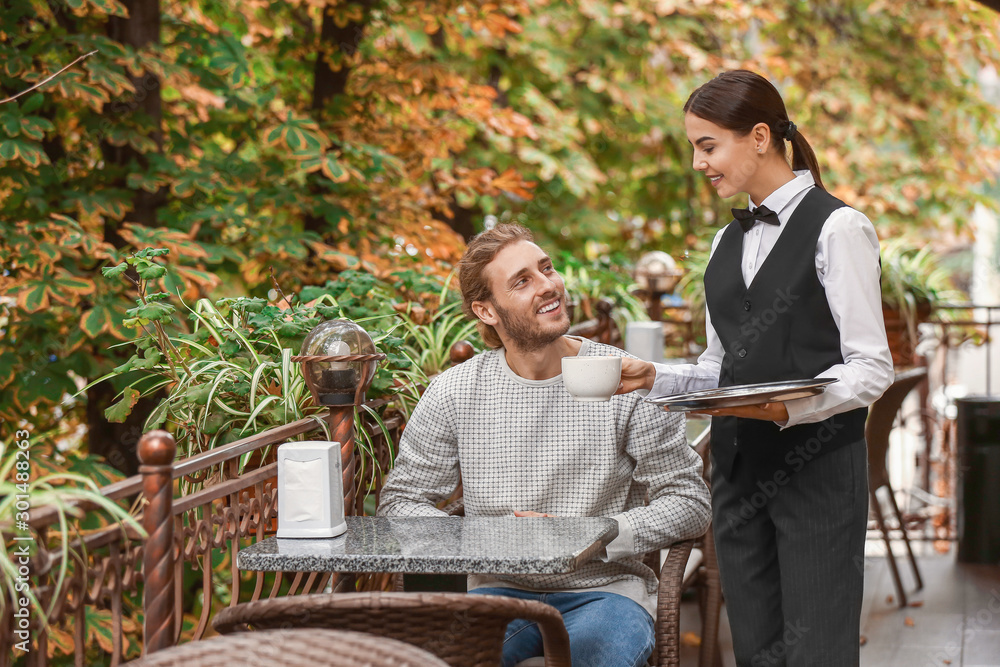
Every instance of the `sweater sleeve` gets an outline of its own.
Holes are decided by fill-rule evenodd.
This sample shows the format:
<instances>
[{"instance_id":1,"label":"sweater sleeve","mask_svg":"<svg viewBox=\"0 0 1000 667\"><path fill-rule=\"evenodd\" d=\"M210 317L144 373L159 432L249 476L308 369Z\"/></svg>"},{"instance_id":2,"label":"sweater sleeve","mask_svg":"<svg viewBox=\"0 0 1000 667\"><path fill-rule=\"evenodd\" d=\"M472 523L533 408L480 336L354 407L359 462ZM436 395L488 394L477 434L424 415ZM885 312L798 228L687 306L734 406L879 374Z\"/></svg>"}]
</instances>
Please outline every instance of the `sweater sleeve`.
<instances>
[{"instance_id":1,"label":"sweater sleeve","mask_svg":"<svg viewBox=\"0 0 1000 667\"><path fill-rule=\"evenodd\" d=\"M701 459L686 441L684 415L667 413L643 401L636 401L625 429L626 451L635 461L634 481L646 488L649 501L645 506L635 507L615 517L622 526L619 537L607 547L607 560L616 560L642 554L703 534L711 519L709 490L703 480Z\"/></svg>"},{"instance_id":2,"label":"sweater sleeve","mask_svg":"<svg viewBox=\"0 0 1000 667\"><path fill-rule=\"evenodd\" d=\"M457 438L447 394L437 382L432 382L418 403L404 429L394 466L388 475L380 497L378 516L446 516L445 512L437 508L437 504L445 500L454 492L460 479Z\"/></svg>"}]
</instances>

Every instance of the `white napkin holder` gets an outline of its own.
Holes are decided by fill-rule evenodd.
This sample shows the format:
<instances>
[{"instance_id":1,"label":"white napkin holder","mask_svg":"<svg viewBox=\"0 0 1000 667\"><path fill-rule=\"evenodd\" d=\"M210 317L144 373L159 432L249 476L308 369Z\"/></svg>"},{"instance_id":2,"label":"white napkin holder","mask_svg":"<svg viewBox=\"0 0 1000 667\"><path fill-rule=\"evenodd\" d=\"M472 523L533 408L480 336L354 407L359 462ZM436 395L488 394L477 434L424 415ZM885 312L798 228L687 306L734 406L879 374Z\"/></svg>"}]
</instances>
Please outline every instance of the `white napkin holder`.
<instances>
[{"instance_id":1,"label":"white napkin holder","mask_svg":"<svg viewBox=\"0 0 1000 667\"><path fill-rule=\"evenodd\" d=\"M625 335L625 351L643 360L659 363L664 362L664 336L662 322L633 321L627 323Z\"/></svg>"},{"instance_id":2,"label":"white napkin holder","mask_svg":"<svg viewBox=\"0 0 1000 667\"><path fill-rule=\"evenodd\" d=\"M341 444L336 442L307 441L285 443L278 447L278 538L326 538L338 536L347 530L344 509L343 484L341 464Z\"/></svg>"}]
</instances>

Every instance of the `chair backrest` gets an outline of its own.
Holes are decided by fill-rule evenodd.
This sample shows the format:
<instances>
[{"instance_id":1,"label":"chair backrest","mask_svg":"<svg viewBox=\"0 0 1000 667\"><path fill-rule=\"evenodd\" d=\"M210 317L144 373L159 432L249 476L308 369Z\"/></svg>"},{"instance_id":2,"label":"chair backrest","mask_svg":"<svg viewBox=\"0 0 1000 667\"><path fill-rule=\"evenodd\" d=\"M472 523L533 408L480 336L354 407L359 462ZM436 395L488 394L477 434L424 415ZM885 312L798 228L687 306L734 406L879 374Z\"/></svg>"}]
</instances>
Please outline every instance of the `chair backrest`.
<instances>
[{"instance_id":1,"label":"chair backrest","mask_svg":"<svg viewBox=\"0 0 1000 667\"><path fill-rule=\"evenodd\" d=\"M889 439L894 423L896 415L900 409L905 398L913 389L926 379L928 369L920 367L898 373L893 382L880 398L871 405L865 427L865 435L868 447L869 477L871 489L875 490L888 482L888 473L886 467L886 456L889 445Z\"/></svg>"},{"instance_id":2,"label":"chair backrest","mask_svg":"<svg viewBox=\"0 0 1000 667\"><path fill-rule=\"evenodd\" d=\"M126 664L138 667L229 667L233 665L257 665L269 667L301 667L307 665L317 667L447 667L447 663L429 653L410 644L369 634L339 630L291 629L239 634L192 642L153 653L145 657Z\"/></svg>"},{"instance_id":3,"label":"chair backrest","mask_svg":"<svg viewBox=\"0 0 1000 667\"><path fill-rule=\"evenodd\" d=\"M516 618L538 622L548 665L570 667L569 640L560 614L555 608L539 602L489 595L474 595L454 593L371 593L319 594L260 600L225 609L214 617L213 626L221 633L289 627L308 628L331 628L362 631L410 643L436 655L454 667L491 667L500 663L506 626Z\"/></svg>"}]
</instances>

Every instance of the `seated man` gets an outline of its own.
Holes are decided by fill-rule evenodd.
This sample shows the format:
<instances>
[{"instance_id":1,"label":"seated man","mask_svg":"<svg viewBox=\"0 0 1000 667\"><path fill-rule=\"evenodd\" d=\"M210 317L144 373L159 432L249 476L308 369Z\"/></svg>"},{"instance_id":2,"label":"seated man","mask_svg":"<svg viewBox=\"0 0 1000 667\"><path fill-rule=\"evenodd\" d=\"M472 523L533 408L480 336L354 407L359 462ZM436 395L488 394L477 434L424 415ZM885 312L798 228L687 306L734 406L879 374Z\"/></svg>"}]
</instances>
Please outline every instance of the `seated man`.
<instances>
[{"instance_id":1,"label":"seated man","mask_svg":"<svg viewBox=\"0 0 1000 667\"><path fill-rule=\"evenodd\" d=\"M615 518L620 532L600 558L564 575L470 576L469 591L541 600L559 609L569 634L574 664L604 667L643 665L653 649L656 576L641 560L645 553L703 533L710 520L709 493L701 477L701 460L686 443L683 416L657 410L634 393L613 396L609 402L576 402L561 384L561 358L574 355L625 355L620 349L568 335L565 286L547 254L534 244L529 231L517 225L501 225L474 238L458 266L465 311L479 320L480 331L490 350L442 373L430 384L405 427L395 465L382 489L380 516L425 516L444 515L435 505L450 497L462 477L466 516L595 516ZM508 627L504 645L504 666L542 654L541 638L535 624L517 620Z\"/></svg>"}]
</instances>

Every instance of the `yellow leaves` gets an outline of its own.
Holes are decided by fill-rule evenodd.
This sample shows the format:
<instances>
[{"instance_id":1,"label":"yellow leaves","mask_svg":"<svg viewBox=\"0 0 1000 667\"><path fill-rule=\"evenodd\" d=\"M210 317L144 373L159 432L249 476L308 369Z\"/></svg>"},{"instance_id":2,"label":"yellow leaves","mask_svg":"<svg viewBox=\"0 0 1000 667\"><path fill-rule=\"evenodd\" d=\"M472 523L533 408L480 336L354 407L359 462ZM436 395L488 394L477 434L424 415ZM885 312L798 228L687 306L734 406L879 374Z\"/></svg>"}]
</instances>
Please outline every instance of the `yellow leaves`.
<instances>
[{"instance_id":1,"label":"yellow leaves","mask_svg":"<svg viewBox=\"0 0 1000 667\"><path fill-rule=\"evenodd\" d=\"M140 249L147 247L159 247L168 249L173 258L183 257L193 259L201 259L208 256L207 252L189 236L182 232L163 227L151 228L134 223L125 223L119 232L122 237L135 248Z\"/></svg>"},{"instance_id":2,"label":"yellow leaves","mask_svg":"<svg viewBox=\"0 0 1000 667\"><path fill-rule=\"evenodd\" d=\"M100 609L92 605L86 605L84 615L84 640L87 646L96 646L109 654L114 653L114 627L112 611L108 609ZM68 655L74 653L74 630L77 620L76 614L67 614L65 627L51 626L47 629L48 645L48 657L52 658L61 655ZM128 656L130 645L129 636L136 636L141 628L134 618L124 614L122 618L122 654Z\"/></svg>"},{"instance_id":3,"label":"yellow leaves","mask_svg":"<svg viewBox=\"0 0 1000 667\"><path fill-rule=\"evenodd\" d=\"M321 172L331 180L338 183L346 182L350 177L349 171L342 166L333 155L327 154L321 161Z\"/></svg>"},{"instance_id":4,"label":"yellow leaves","mask_svg":"<svg viewBox=\"0 0 1000 667\"><path fill-rule=\"evenodd\" d=\"M360 23L364 17L364 11L361 5L352 3L331 7L326 10L327 14L331 15L337 27L344 28L351 22Z\"/></svg>"},{"instance_id":5,"label":"yellow leaves","mask_svg":"<svg viewBox=\"0 0 1000 667\"><path fill-rule=\"evenodd\" d=\"M514 138L521 137L526 137L533 140L537 140L539 135L530 119L517 111L507 108L491 114L487 119L487 125L494 130L505 136Z\"/></svg>"},{"instance_id":6,"label":"yellow leaves","mask_svg":"<svg viewBox=\"0 0 1000 667\"><path fill-rule=\"evenodd\" d=\"M434 272L443 276L448 274L450 267L459 260L465 248L463 238L444 223L429 216L410 213L409 216L397 218L393 229L397 243L393 253L402 253L423 258L424 264ZM384 249L366 239L354 244L343 243L338 245L338 251L359 259L361 265L352 267L366 270L380 277L385 277L390 273L399 268L398 260L393 256L385 256ZM438 265L438 260L449 263L447 266Z\"/></svg>"},{"instance_id":7,"label":"yellow leaves","mask_svg":"<svg viewBox=\"0 0 1000 667\"><path fill-rule=\"evenodd\" d=\"M326 133L322 131L314 120L304 117L294 117L290 109L287 113L286 120L270 128L265 135L265 140L268 145L288 148L294 156L314 157L315 153L328 147L331 142Z\"/></svg>"},{"instance_id":8,"label":"yellow leaves","mask_svg":"<svg viewBox=\"0 0 1000 667\"><path fill-rule=\"evenodd\" d=\"M212 289L220 283L220 278L216 275L212 273L195 269L188 266L176 265L170 268L175 273L201 287L207 291Z\"/></svg>"},{"instance_id":9,"label":"yellow leaves","mask_svg":"<svg viewBox=\"0 0 1000 667\"><path fill-rule=\"evenodd\" d=\"M222 96L217 95L197 84L193 83L189 84L176 85L178 91L184 99L193 102L194 111L202 122L206 122L210 119L209 112L210 109L223 109L225 106L225 100Z\"/></svg>"},{"instance_id":10,"label":"yellow leaves","mask_svg":"<svg viewBox=\"0 0 1000 667\"><path fill-rule=\"evenodd\" d=\"M166 12L175 12L179 19L185 22L198 25L205 29L206 32L214 35L219 34L220 30L218 26L212 19L205 16L201 9L200 3L167 3L162 10Z\"/></svg>"},{"instance_id":11,"label":"yellow leaves","mask_svg":"<svg viewBox=\"0 0 1000 667\"><path fill-rule=\"evenodd\" d=\"M40 144L30 141L11 139L0 142L0 165L7 161L13 161L18 160L32 167L37 167L43 164L49 164L50 160Z\"/></svg>"},{"instance_id":12,"label":"yellow leaves","mask_svg":"<svg viewBox=\"0 0 1000 667\"><path fill-rule=\"evenodd\" d=\"M336 248L325 243L319 242L313 242L308 244L315 255L317 260L325 264L334 271L340 272L350 268L357 263L357 259L350 254L342 252Z\"/></svg>"},{"instance_id":13,"label":"yellow leaves","mask_svg":"<svg viewBox=\"0 0 1000 667\"><path fill-rule=\"evenodd\" d=\"M99 113L110 99L108 91L86 82L82 72L70 70L62 74L49 85L64 98L71 100L80 100Z\"/></svg>"},{"instance_id":14,"label":"yellow leaves","mask_svg":"<svg viewBox=\"0 0 1000 667\"><path fill-rule=\"evenodd\" d=\"M75 644L74 641L73 633L57 626L49 626L47 633L47 652L49 659L59 655L69 655L73 653Z\"/></svg>"},{"instance_id":15,"label":"yellow leaves","mask_svg":"<svg viewBox=\"0 0 1000 667\"><path fill-rule=\"evenodd\" d=\"M124 18L128 18L129 14L125 6L117 0L65 0L76 16L84 16L91 14L99 16L103 15L108 16L118 16ZM87 7L88 3L91 7Z\"/></svg>"},{"instance_id":16,"label":"yellow leaves","mask_svg":"<svg viewBox=\"0 0 1000 667\"><path fill-rule=\"evenodd\" d=\"M17 298L18 307L29 313L33 313L48 308L50 304L50 300L51 290L48 285L41 281L30 281L27 285L18 291Z\"/></svg>"},{"instance_id":17,"label":"yellow leaves","mask_svg":"<svg viewBox=\"0 0 1000 667\"><path fill-rule=\"evenodd\" d=\"M268 276L267 267L271 260L267 258L253 257L242 263L240 269L240 273L244 280L247 284L256 285L261 283Z\"/></svg>"},{"instance_id":18,"label":"yellow leaves","mask_svg":"<svg viewBox=\"0 0 1000 667\"><path fill-rule=\"evenodd\" d=\"M523 29L521 25L506 15L496 3L485 3L480 7L478 16L470 17L467 21L472 30L476 32L486 31L494 37L501 38L511 34L520 34Z\"/></svg>"},{"instance_id":19,"label":"yellow leaves","mask_svg":"<svg viewBox=\"0 0 1000 667\"><path fill-rule=\"evenodd\" d=\"M422 12L418 16L423 25L423 31L427 34L433 34L437 33L441 26L438 16L430 13Z\"/></svg>"},{"instance_id":20,"label":"yellow leaves","mask_svg":"<svg viewBox=\"0 0 1000 667\"><path fill-rule=\"evenodd\" d=\"M109 307L103 306L98 306L87 311L82 314L79 322L80 329L90 338L96 338L102 333L110 331L115 334L115 329L112 325L112 313Z\"/></svg>"},{"instance_id":21,"label":"yellow leaves","mask_svg":"<svg viewBox=\"0 0 1000 667\"><path fill-rule=\"evenodd\" d=\"M514 169L510 168L503 173L492 180L491 185L494 189L510 193L523 199L531 199L533 195L529 190L537 184L531 181L525 181L521 175Z\"/></svg>"},{"instance_id":22,"label":"yellow leaves","mask_svg":"<svg viewBox=\"0 0 1000 667\"><path fill-rule=\"evenodd\" d=\"M78 304L83 296L93 294L95 287L93 281L89 278L74 276L64 269L59 268L52 282L52 295L55 300L67 306L74 306Z\"/></svg>"},{"instance_id":23,"label":"yellow leaves","mask_svg":"<svg viewBox=\"0 0 1000 667\"><path fill-rule=\"evenodd\" d=\"M102 86L112 94L110 95L119 96L127 92L130 93L135 93L135 88L132 82L122 74L109 68L102 64L96 64L87 62L87 68L89 75L89 81L96 85Z\"/></svg>"},{"instance_id":24,"label":"yellow leaves","mask_svg":"<svg viewBox=\"0 0 1000 667\"><path fill-rule=\"evenodd\" d=\"M94 285L92 280L75 276L62 268L57 269L53 275L45 265L37 276L23 281L18 286L17 301L18 307L28 313L33 313L45 310L51 307L53 300L61 304L72 307L78 305L82 297L89 295L94 292Z\"/></svg>"}]
</instances>

